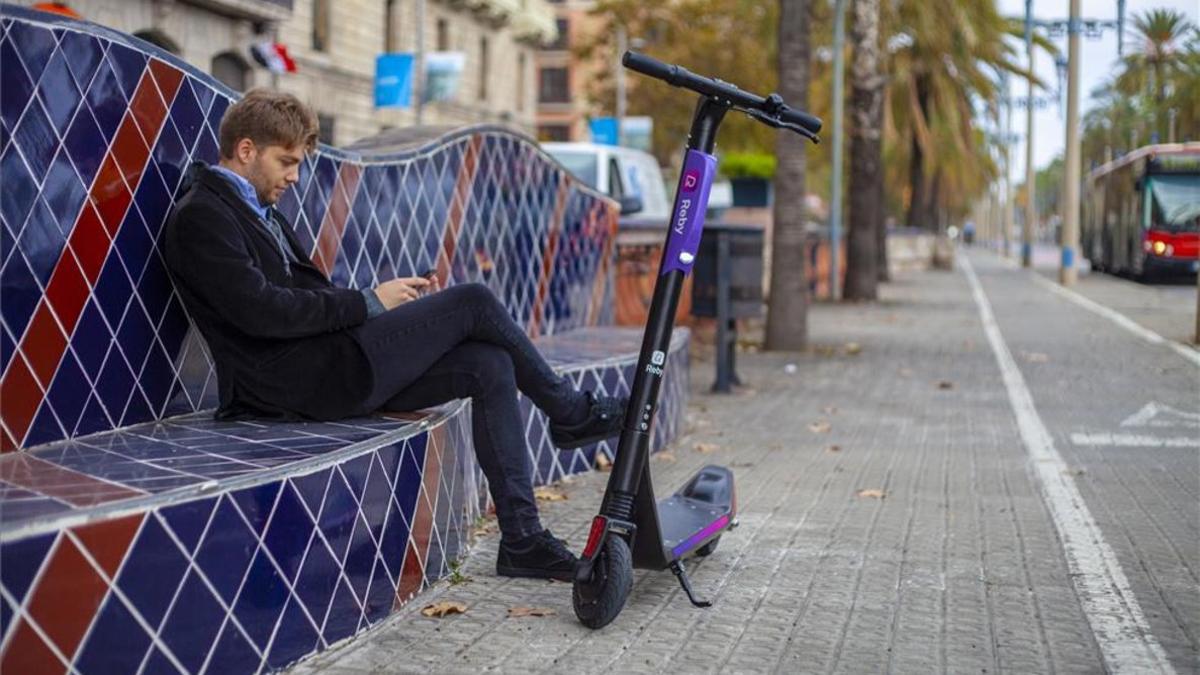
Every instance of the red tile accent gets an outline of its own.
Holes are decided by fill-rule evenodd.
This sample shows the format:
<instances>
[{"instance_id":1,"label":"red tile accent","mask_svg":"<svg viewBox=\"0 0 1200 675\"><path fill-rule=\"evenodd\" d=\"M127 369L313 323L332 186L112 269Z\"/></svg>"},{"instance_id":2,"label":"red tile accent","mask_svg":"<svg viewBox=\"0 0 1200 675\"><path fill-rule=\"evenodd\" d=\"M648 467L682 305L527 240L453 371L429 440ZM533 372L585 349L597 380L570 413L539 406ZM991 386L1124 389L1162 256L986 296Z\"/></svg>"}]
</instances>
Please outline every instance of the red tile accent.
<instances>
[{"instance_id":1,"label":"red tile accent","mask_svg":"<svg viewBox=\"0 0 1200 675\"><path fill-rule=\"evenodd\" d=\"M146 514L134 514L126 517L98 522L78 527L73 531L94 559L98 562L110 579L114 578Z\"/></svg>"},{"instance_id":2,"label":"red tile accent","mask_svg":"<svg viewBox=\"0 0 1200 675\"><path fill-rule=\"evenodd\" d=\"M0 428L0 453L6 453L14 451L17 449L17 444L15 440L6 429ZM0 417L4 416L1 413Z\"/></svg>"},{"instance_id":3,"label":"red tile accent","mask_svg":"<svg viewBox=\"0 0 1200 675\"><path fill-rule=\"evenodd\" d=\"M67 339L58 326L45 301L38 306L25 337L22 341L22 350L27 358L35 376L42 386L43 391L48 389L66 348Z\"/></svg>"},{"instance_id":4,"label":"red tile accent","mask_svg":"<svg viewBox=\"0 0 1200 675\"><path fill-rule=\"evenodd\" d=\"M30 370L22 359L14 355L0 383L0 413L5 425L12 434L13 447L8 447L9 435L5 434L5 445L2 452L10 452L16 449L19 438L23 438L31 424L44 395Z\"/></svg>"},{"instance_id":5,"label":"red tile accent","mask_svg":"<svg viewBox=\"0 0 1200 675\"><path fill-rule=\"evenodd\" d=\"M77 507L85 507L145 495L145 492L101 480L73 470L65 468L25 453L0 457L0 479L16 486L59 500Z\"/></svg>"},{"instance_id":6,"label":"red tile accent","mask_svg":"<svg viewBox=\"0 0 1200 675\"><path fill-rule=\"evenodd\" d=\"M454 257L463 219L472 193L471 189L478 166L478 159L483 137L479 134L473 134L469 141L456 179L456 183L449 207L446 224L443 230L442 245L442 255L436 262L438 279L443 284L447 283L451 274Z\"/></svg>"},{"instance_id":7,"label":"red tile accent","mask_svg":"<svg viewBox=\"0 0 1200 675\"><path fill-rule=\"evenodd\" d=\"M332 274L348 216L361 176L361 169L350 162L344 162L339 172L327 210L322 220L313 257L314 264L328 277Z\"/></svg>"},{"instance_id":8,"label":"red tile accent","mask_svg":"<svg viewBox=\"0 0 1200 675\"><path fill-rule=\"evenodd\" d=\"M92 286L98 278L102 267L111 247L111 239L102 222L97 211L90 203L85 201L74 228L70 235L69 244L79 262L84 276ZM68 257L64 255L59 260L58 265L72 264ZM67 329L73 330L74 322Z\"/></svg>"},{"instance_id":9,"label":"red tile accent","mask_svg":"<svg viewBox=\"0 0 1200 675\"><path fill-rule=\"evenodd\" d=\"M59 542L37 584L30 592L28 614L67 658L72 659L81 639L92 622L109 589L108 585L99 575L73 542L63 536Z\"/></svg>"},{"instance_id":10,"label":"red tile accent","mask_svg":"<svg viewBox=\"0 0 1200 675\"><path fill-rule=\"evenodd\" d=\"M183 78L183 73L176 68L156 58L150 58L149 63L149 70L156 82L166 104L170 106L179 88ZM150 134L147 138L154 138L157 134L157 128L154 134Z\"/></svg>"},{"instance_id":11,"label":"red tile accent","mask_svg":"<svg viewBox=\"0 0 1200 675\"><path fill-rule=\"evenodd\" d=\"M115 237L132 199L132 194L123 181L121 170L114 155L111 151L103 161L92 186L91 196L110 236Z\"/></svg>"},{"instance_id":12,"label":"red tile accent","mask_svg":"<svg viewBox=\"0 0 1200 675\"><path fill-rule=\"evenodd\" d=\"M7 673L50 674L67 673L67 668L24 619L20 619L11 639L0 656L0 672Z\"/></svg>"},{"instance_id":13,"label":"red tile accent","mask_svg":"<svg viewBox=\"0 0 1200 675\"><path fill-rule=\"evenodd\" d=\"M44 294L41 305L44 306L48 303L62 322L65 330L72 332L90 293L89 284L69 248L64 248ZM23 346L27 349L29 337L23 339Z\"/></svg>"},{"instance_id":14,"label":"red tile accent","mask_svg":"<svg viewBox=\"0 0 1200 675\"><path fill-rule=\"evenodd\" d=\"M152 78L143 77L131 101L129 111L132 115L142 135L148 143L154 143L167 109Z\"/></svg>"},{"instance_id":15,"label":"red tile accent","mask_svg":"<svg viewBox=\"0 0 1200 675\"><path fill-rule=\"evenodd\" d=\"M441 453L447 442L445 424L429 430L422 477L422 484L417 503L411 534L412 540L423 566L426 562L429 545L433 536L432 530L440 480L441 460Z\"/></svg>"},{"instance_id":16,"label":"red tile accent","mask_svg":"<svg viewBox=\"0 0 1200 675\"><path fill-rule=\"evenodd\" d=\"M553 215L550 222L547 245L543 252L542 263L536 294L527 331L528 335L532 338L538 337L541 333L541 321L546 299L549 293L550 278L553 271L553 265L559 243L559 236L561 231L570 184L568 180L564 179L559 183Z\"/></svg>"},{"instance_id":17,"label":"red tile accent","mask_svg":"<svg viewBox=\"0 0 1200 675\"><path fill-rule=\"evenodd\" d=\"M412 595L421 590L424 578L423 566L414 546L409 545L406 554L400 578L397 583L397 589L393 607L393 611L406 603Z\"/></svg>"},{"instance_id":18,"label":"red tile accent","mask_svg":"<svg viewBox=\"0 0 1200 675\"><path fill-rule=\"evenodd\" d=\"M588 309L586 321L587 325L596 325L599 321L599 314L603 306L605 293L609 280L609 268L614 258L613 253L619 219L619 206L604 200L597 202L589 214L588 231L594 231L603 228L605 237L604 250L600 260L600 269L594 278L590 304Z\"/></svg>"},{"instance_id":19,"label":"red tile accent","mask_svg":"<svg viewBox=\"0 0 1200 675\"><path fill-rule=\"evenodd\" d=\"M114 158L127 185L132 191L139 183L149 155L149 148L139 132L135 121L131 113L127 112L121 123L110 148L110 152Z\"/></svg>"}]
</instances>

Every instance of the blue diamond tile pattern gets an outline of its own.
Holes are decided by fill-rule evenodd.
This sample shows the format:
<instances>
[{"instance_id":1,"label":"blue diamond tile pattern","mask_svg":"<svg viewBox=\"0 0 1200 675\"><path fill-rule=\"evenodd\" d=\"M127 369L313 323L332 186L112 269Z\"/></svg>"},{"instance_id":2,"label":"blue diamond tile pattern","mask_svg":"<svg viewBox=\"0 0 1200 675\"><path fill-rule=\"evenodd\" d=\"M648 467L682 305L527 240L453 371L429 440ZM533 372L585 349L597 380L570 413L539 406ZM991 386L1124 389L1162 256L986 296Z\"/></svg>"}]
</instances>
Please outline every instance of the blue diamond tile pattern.
<instances>
[{"instance_id":1,"label":"blue diamond tile pattern","mask_svg":"<svg viewBox=\"0 0 1200 675\"><path fill-rule=\"evenodd\" d=\"M467 551L472 523L492 506L486 480L474 456L469 401L458 401L427 411L317 423L213 420L217 381L210 356L168 278L159 248L160 232L195 160L216 161L216 128L232 94L205 74L162 51L109 29L0 4L0 162L5 191L0 210L0 372L0 647L0 672L256 672L281 668L378 623L442 576ZM345 150L323 146L304 162L299 183L279 203L315 262L336 283L356 288L434 267L450 283L480 282L493 290L555 368L580 387L615 396L629 391L641 339L640 331L611 327L616 213L612 203L578 183L527 139L500 128L477 127L415 140L376 139ZM524 398L519 403L536 485L592 469L598 453L613 457L613 442L567 451L552 447L545 416ZM672 340L651 445L656 451L679 433L688 389L688 332L680 329Z\"/></svg>"}]
</instances>

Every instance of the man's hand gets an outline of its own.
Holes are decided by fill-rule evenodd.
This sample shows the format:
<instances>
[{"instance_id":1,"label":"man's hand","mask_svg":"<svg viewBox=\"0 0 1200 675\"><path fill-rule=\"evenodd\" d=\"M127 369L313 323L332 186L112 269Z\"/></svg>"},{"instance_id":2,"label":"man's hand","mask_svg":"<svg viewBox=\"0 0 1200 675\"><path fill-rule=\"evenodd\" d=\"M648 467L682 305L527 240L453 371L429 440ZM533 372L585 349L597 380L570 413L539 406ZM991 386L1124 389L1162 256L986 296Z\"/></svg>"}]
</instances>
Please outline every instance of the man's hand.
<instances>
[{"instance_id":1,"label":"man's hand","mask_svg":"<svg viewBox=\"0 0 1200 675\"><path fill-rule=\"evenodd\" d=\"M390 310L406 302L417 299L427 291L437 289L436 277L429 279L421 277L403 277L379 284L374 290L380 301L386 309Z\"/></svg>"}]
</instances>

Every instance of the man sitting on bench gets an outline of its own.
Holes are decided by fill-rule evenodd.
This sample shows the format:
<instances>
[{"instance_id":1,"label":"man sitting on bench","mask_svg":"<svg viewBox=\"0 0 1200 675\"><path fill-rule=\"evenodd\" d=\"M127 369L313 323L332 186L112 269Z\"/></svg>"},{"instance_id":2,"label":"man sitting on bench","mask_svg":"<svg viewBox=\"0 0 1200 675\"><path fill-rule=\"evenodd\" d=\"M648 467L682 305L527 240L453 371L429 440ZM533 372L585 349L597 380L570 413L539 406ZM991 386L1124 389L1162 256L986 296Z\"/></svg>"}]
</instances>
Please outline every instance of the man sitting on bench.
<instances>
[{"instance_id":1,"label":"man sitting on bench","mask_svg":"<svg viewBox=\"0 0 1200 675\"><path fill-rule=\"evenodd\" d=\"M549 416L552 439L561 448L575 448L618 434L626 400L575 391L569 380L556 374L486 286L469 282L441 290L437 276L397 278L360 291L335 287L309 260L285 219L273 206L298 179L300 165L316 143L317 122L315 114L291 94L256 88L228 108L219 127L220 164L193 166L190 186L175 207L164 235L166 260L183 302L207 343L216 366L219 388L218 419L254 417L329 420L383 411L412 411L467 397L472 399L472 430L477 457L488 480L502 535L496 571L501 575L570 579L576 557L541 525L532 488L532 472L517 404L518 389Z\"/></svg>"}]
</instances>

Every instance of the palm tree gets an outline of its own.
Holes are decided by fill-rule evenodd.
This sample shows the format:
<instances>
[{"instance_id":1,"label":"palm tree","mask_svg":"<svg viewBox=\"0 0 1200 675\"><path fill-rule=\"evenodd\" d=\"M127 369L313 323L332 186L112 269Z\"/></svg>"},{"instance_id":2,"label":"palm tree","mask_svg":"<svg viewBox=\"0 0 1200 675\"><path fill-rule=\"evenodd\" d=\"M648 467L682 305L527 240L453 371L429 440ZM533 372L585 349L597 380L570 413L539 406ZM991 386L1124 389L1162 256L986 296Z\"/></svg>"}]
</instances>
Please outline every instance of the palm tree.
<instances>
[{"instance_id":1,"label":"palm tree","mask_svg":"<svg viewBox=\"0 0 1200 675\"><path fill-rule=\"evenodd\" d=\"M1000 93L995 78L1001 71L1036 80L1031 72L1018 65L1017 50L1003 38L1007 35L1018 36L1024 30L1020 22L1001 17L992 1L984 0L900 0L885 17L893 35L905 38L892 53L888 111L894 139L907 145L910 194L907 225L939 228L939 209L945 202L964 209L977 189L989 183L988 162L979 162L975 138L978 102L994 114L996 107L986 105L996 101ZM1053 51L1053 46L1039 38L1038 45ZM955 188L973 188L965 193Z\"/></svg>"},{"instance_id":2,"label":"palm tree","mask_svg":"<svg viewBox=\"0 0 1200 675\"><path fill-rule=\"evenodd\" d=\"M877 233L882 229L883 197L882 140L883 82L881 72L879 34L881 9L880 0L855 0L852 6L853 22L851 32L854 54L851 69L852 86L851 113L853 120L851 127L849 194L853 196L848 205L847 265L843 297L847 300L872 300L877 297L878 269Z\"/></svg>"},{"instance_id":3,"label":"palm tree","mask_svg":"<svg viewBox=\"0 0 1200 675\"><path fill-rule=\"evenodd\" d=\"M1148 95L1152 97L1155 114L1155 129L1162 141L1167 137L1166 119L1168 107L1168 94L1174 89L1173 84L1186 73L1185 66L1186 41L1194 28L1184 15L1178 11L1166 9L1156 9L1135 16L1133 48L1123 60L1124 70L1117 80L1116 85L1117 90L1127 95Z\"/></svg>"},{"instance_id":4,"label":"palm tree","mask_svg":"<svg viewBox=\"0 0 1200 675\"><path fill-rule=\"evenodd\" d=\"M765 335L765 348L771 350L801 350L807 345L807 321L808 293L805 259L805 210L804 206L806 163L805 159L806 141L796 134L779 133L776 140L777 171L773 222L770 298ZM808 109L810 50L809 34L810 20L808 0L779 0L778 38L778 65L779 93L790 106L802 109Z\"/></svg>"}]
</instances>

